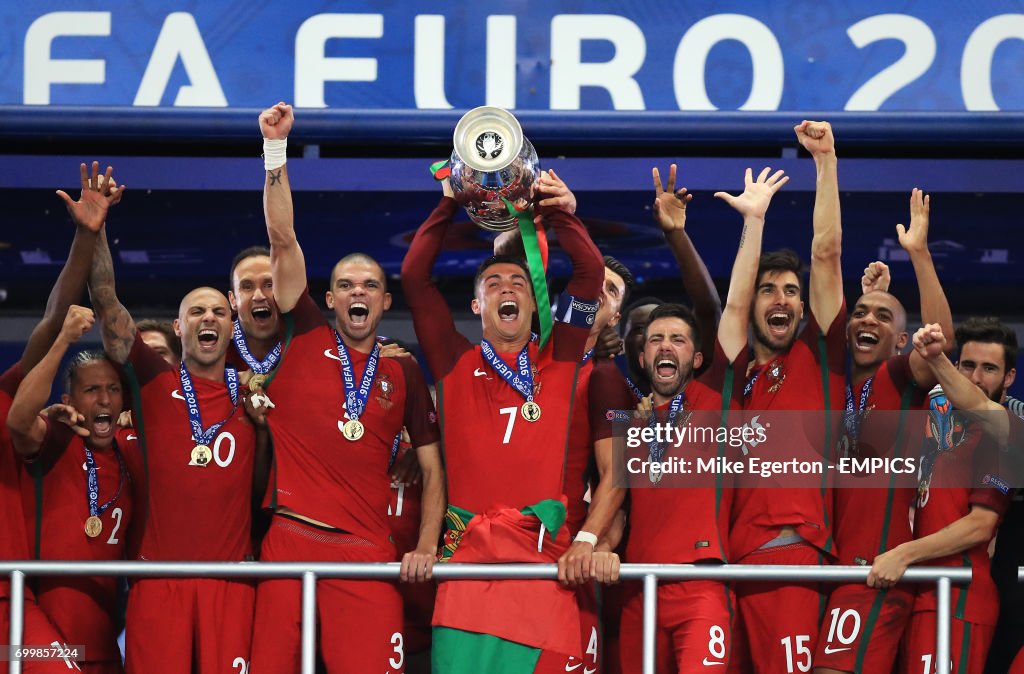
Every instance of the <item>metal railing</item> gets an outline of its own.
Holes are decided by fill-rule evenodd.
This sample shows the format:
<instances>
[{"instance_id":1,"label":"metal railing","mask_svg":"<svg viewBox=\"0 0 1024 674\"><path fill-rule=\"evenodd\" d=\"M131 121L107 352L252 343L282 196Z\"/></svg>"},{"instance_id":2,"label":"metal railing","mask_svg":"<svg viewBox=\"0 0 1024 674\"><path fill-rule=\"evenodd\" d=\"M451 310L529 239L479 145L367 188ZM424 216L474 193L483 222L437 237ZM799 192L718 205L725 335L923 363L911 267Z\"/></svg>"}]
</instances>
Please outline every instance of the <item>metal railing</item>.
<instances>
[{"instance_id":1,"label":"metal railing","mask_svg":"<svg viewBox=\"0 0 1024 674\"><path fill-rule=\"evenodd\" d=\"M301 674L315 674L316 581L329 578L398 580L400 567L399 563L155 562L86 562L24 561L0 563L0 574L10 574L10 646L21 646L23 628L24 584L26 576L79 576L262 578L298 578L302 583ZM623 564L619 573L623 581L643 581L643 674L655 674L655 645L657 610L657 586L659 581L712 580L735 582L762 581L865 582L871 568L860 566L731 565L709 566L654 564ZM950 674L950 600L952 583L965 584L971 582L972 570L968 568L917 567L906 570L901 582L918 583L937 583L936 674ZM530 579L553 580L557 579L557 566L553 564L456 564L436 564L433 574L437 580L473 579ZM12 657L9 667L9 674L21 674L21 662ZM1018 577L1024 580L1024 567Z\"/></svg>"}]
</instances>

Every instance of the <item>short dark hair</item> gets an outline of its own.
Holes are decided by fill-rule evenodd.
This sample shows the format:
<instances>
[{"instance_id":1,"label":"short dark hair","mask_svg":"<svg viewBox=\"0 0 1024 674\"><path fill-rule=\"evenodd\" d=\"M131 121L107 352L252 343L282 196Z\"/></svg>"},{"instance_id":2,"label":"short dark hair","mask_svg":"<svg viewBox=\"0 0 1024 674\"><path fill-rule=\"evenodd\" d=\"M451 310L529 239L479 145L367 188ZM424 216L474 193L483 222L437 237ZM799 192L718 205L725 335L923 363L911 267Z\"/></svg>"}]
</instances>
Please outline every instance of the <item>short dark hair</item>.
<instances>
[{"instance_id":1,"label":"short dark hair","mask_svg":"<svg viewBox=\"0 0 1024 674\"><path fill-rule=\"evenodd\" d=\"M611 256L605 255L603 259L605 267L619 275L623 279L625 288L621 302L623 307L631 291L635 285L635 279L629 269L622 262Z\"/></svg>"},{"instance_id":2,"label":"short dark hair","mask_svg":"<svg viewBox=\"0 0 1024 674\"><path fill-rule=\"evenodd\" d=\"M958 345L962 350L963 345L969 342L996 343L1003 345L1005 372L1015 368L1018 354L1018 343L1015 331L1003 323L997 317L988 316L984 317L971 317L962 322L955 330L955 338Z\"/></svg>"},{"instance_id":3,"label":"short dark hair","mask_svg":"<svg viewBox=\"0 0 1024 674\"><path fill-rule=\"evenodd\" d=\"M165 338L171 351L175 354L177 360L181 360L181 344L180 339L174 330L173 325L170 321L151 319L142 319L136 322L136 328L138 332L160 332Z\"/></svg>"},{"instance_id":4,"label":"short dark hair","mask_svg":"<svg viewBox=\"0 0 1024 674\"><path fill-rule=\"evenodd\" d=\"M756 278L756 285L761 285L763 275L772 272L793 272L797 277L801 290L803 286L803 276L806 271L806 267L797 253L790 249L781 249L781 250L765 252L760 256Z\"/></svg>"},{"instance_id":5,"label":"short dark hair","mask_svg":"<svg viewBox=\"0 0 1024 674\"><path fill-rule=\"evenodd\" d=\"M333 290L335 279L336 281L335 272L336 268L341 264L355 261L367 263L377 266L381 273L381 278L383 285L383 290L387 293L387 275L382 265L374 257L362 252L354 252L344 256L335 263L331 270L329 284L329 290Z\"/></svg>"},{"instance_id":6,"label":"short dark hair","mask_svg":"<svg viewBox=\"0 0 1024 674\"><path fill-rule=\"evenodd\" d=\"M491 255L478 266L474 279L474 291L488 268L497 264L512 264L520 267L523 271L527 279L532 279L531 274L525 259L514 255L504 254ZM533 292L532 283L530 283L530 291Z\"/></svg>"},{"instance_id":7,"label":"short dark hair","mask_svg":"<svg viewBox=\"0 0 1024 674\"><path fill-rule=\"evenodd\" d=\"M64 392L70 395L78 370L82 367L93 362L104 361L113 363L105 352L101 350L83 350L73 355L65 369L63 377ZM118 375L120 379L120 371Z\"/></svg>"},{"instance_id":8,"label":"short dark hair","mask_svg":"<svg viewBox=\"0 0 1024 674\"><path fill-rule=\"evenodd\" d=\"M236 254L231 263L229 278L229 287L234 289L234 273L237 266L246 259L254 257L270 257L271 253L268 247L258 245L254 245L246 248Z\"/></svg>"},{"instance_id":9,"label":"short dark hair","mask_svg":"<svg viewBox=\"0 0 1024 674\"><path fill-rule=\"evenodd\" d=\"M700 352L702 345L702 336L696 319L691 309L682 304L674 303L662 303L649 314L647 326L644 331L644 337L645 343L647 338L650 326L655 321L662 318L678 318L685 322L690 328L695 348L695 352Z\"/></svg>"}]
</instances>

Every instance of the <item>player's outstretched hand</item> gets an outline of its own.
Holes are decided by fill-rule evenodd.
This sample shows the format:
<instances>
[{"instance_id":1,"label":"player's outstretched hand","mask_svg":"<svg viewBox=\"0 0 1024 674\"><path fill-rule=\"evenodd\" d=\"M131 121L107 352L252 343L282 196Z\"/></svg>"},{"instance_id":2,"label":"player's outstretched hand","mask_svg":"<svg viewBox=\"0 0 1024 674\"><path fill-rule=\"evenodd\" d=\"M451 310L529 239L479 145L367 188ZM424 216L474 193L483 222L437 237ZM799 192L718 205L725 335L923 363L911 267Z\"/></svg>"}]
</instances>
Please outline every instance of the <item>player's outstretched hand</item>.
<instances>
[{"instance_id":1,"label":"player's outstretched hand","mask_svg":"<svg viewBox=\"0 0 1024 674\"><path fill-rule=\"evenodd\" d=\"M591 574L593 578L599 582L606 584L616 584L619 582L620 560L619 556L615 552L607 551L595 551L592 556L591 561Z\"/></svg>"},{"instance_id":2,"label":"player's outstretched hand","mask_svg":"<svg viewBox=\"0 0 1024 674\"><path fill-rule=\"evenodd\" d=\"M539 202L540 206L555 208L574 214L576 210L577 204L575 196L563 180L558 177L553 170L542 171L536 185L537 194L541 197Z\"/></svg>"},{"instance_id":3,"label":"player's outstretched hand","mask_svg":"<svg viewBox=\"0 0 1024 674\"><path fill-rule=\"evenodd\" d=\"M432 550L424 550L419 549L405 553L401 561L400 574L400 580L403 582L423 582L431 580L433 567L436 560L436 551Z\"/></svg>"},{"instance_id":4,"label":"player's outstretched hand","mask_svg":"<svg viewBox=\"0 0 1024 674\"><path fill-rule=\"evenodd\" d=\"M580 585L591 579L592 557L594 553L594 545L584 541L575 541L558 561L558 580L565 585Z\"/></svg>"},{"instance_id":5,"label":"player's outstretched hand","mask_svg":"<svg viewBox=\"0 0 1024 674\"><path fill-rule=\"evenodd\" d=\"M831 126L828 122L803 120L800 124L795 126L794 130L801 145L815 158L835 153L835 143Z\"/></svg>"},{"instance_id":6,"label":"player's outstretched hand","mask_svg":"<svg viewBox=\"0 0 1024 674\"><path fill-rule=\"evenodd\" d=\"M877 291L887 292L890 285L891 279L889 267L883 262L879 261L873 261L865 269L861 280L862 294L866 294L870 292Z\"/></svg>"},{"instance_id":7,"label":"player's outstretched hand","mask_svg":"<svg viewBox=\"0 0 1024 674\"><path fill-rule=\"evenodd\" d=\"M104 175L99 175L99 161L92 161L91 176L83 162L80 166L81 192L78 202L73 200L64 190L57 190L56 194L63 200L70 216L77 226L83 227L93 232L99 232L103 226L110 207L120 202L125 188L116 184L112 177L113 168L108 166Z\"/></svg>"},{"instance_id":8,"label":"player's outstretched hand","mask_svg":"<svg viewBox=\"0 0 1024 674\"><path fill-rule=\"evenodd\" d=\"M605 359L612 358L624 352L624 340L613 327L607 326L600 332L594 347L594 358L599 359Z\"/></svg>"},{"instance_id":9,"label":"player's outstretched hand","mask_svg":"<svg viewBox=\"0 0 1024 674\"><path fill-rule=\"evenodd\" d=\"M677 175L677 164L670 164L667 186L663 187L661 177L657 167L652 168L652 173L655 191L655 200L653 206L653 212L655 221L659 226L663 233L667 234L672 231L681 231L685 229L687 204L693 199L685 187L675 188Z\"/></svg>"},{"instance_id":10,"label":"player's outstretched hand","mask_svg":"<svg viewBox=\"0 0 1024 674\"><path fill-rule=\"evenodd\" d=\"M270 140L287 139L294 123L294 114L292 106L282 101L262 112L259 117L259 125L264 138Z\"/></svg>"},{"instance_id":11,"label":"player's outstretched hand","mask_svg":"<svg viewBox=\"0 0 1024 674\"><path fill-rule=\"evenodd\" d=\"M946 343L946 339L939 324L927 324L915 332L913 336L913 345L916 352L927 361L931 361L943 354Z\"/></svg>"},{"instance_id":12,"label":"player's outstretched hand","mask_svg":"<svg viewBox=\"0 0 1024 674\"><path fill-rule=\"evenodd\" d=\"M71 305L68 310L66 317L59 335L59 339L63 340L65 344L74 344L92 327L95 322L95 316L93 310L88 308L76 305Z\"/></svg>"},{"instance_id":13,"label":"player's outstretched hand","mask_svg":"<svg viewBox=\"0 0 1024 674\"><path fill-rule=\"evenodd\" d=\"M779 170L769 176L771 168L766 166L755 181L752 176L752 169L747 168L744 176L745 187L744 192L738 196L733 196L725 192L716 192L714 196L725 201L745 218L757 218L763 220L773 195L790 179L785 175L783 170Z\"/></svg>"},{"instance_id":14,"label":"player's outstretched hand","mask_svg":"<svg viewBox=\"0 0 1024 674\"><path fill-rule=\"evenodd\" d=\"M930 196L924 194L922 190L914 187L910 199L910 230L906 229L903 224L897 224L896 228L900 245L910 253L919 253L928 251L928 236L930 209Z\"/></svg>"},{"instance_id":15,"label":"player's outstretched hand","mask_svg":"<svg viewBox=\"0 0 1024 674\"><path fill-rule=\"evenodd\" d=\"M81 425L85 422L85 416L71 405L62 403L57 403L43 409L40 413L40 416L46 417L52 422L62 423L70 428L73 432L82 437L87 437L91 434L90 431Z\"/></svg>"}]
</instances>

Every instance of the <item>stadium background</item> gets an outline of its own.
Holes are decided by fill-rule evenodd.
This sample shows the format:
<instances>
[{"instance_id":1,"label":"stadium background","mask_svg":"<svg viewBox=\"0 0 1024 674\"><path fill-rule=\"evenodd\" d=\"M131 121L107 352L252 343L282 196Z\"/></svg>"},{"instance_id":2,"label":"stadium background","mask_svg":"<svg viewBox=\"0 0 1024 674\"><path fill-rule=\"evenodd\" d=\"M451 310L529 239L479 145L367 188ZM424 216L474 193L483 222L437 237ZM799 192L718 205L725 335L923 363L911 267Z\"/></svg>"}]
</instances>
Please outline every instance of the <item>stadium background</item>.
<instances>
[{"instance_id":1,"label":"stadium background","mask_svg":"<svg viewBox=\"0 0 1024 674\"><path fill-rule=\"evenodd\" d=\"M488 103L514 109L543 161L569 183L599 248L622 259L643 282L637 292L671 299L682 295L674 261L650 218L650 167L679 162L681 183L694 192L687 228L723 294L741 225L733 211L710 196L718 189L739 191L745 166L785 168L793 179L772 206L764 246L809 251L814 165L798 148L791 126L805 118L832 121L840 158L847 298L853 300L863 266L878 258L891 264L895 293L913 310L918 305L912 270L895 239L895 223L908 221L908 192L917 185L932 194L931 249L956 318L992 313L1021 328L1024 241L1019 232L1024 148L1024 16L1015 2L779 2L763 7L741 2L577 2L421 5L407 2L280 3L156 1L132 2L40 2L0 7L0 135L4 168L0 173L0 360L13 362L37 319L71 242L71 225L53 189L76 187L78 162L98 159L129 187L124 202L112 211L109 230L122 298L135 316L172 317L183 291L203 283L227 289L227 269L235 251L265 240L258 110L281 99L299 106L289 150L297 227L316 296L323 291L331 265L344 253L363 249L396 276L410 237L439 196L426 165L450 152L451 130L464 109ZM472 272L491 248L488 235L466 222L438 267L444 290L469 336L480 331L468 308ZM396 282L396 302L381 331L410 343L416 341ZM555 254L550 273L564 278L567 261Z\"/></svg>"}]
</instances>

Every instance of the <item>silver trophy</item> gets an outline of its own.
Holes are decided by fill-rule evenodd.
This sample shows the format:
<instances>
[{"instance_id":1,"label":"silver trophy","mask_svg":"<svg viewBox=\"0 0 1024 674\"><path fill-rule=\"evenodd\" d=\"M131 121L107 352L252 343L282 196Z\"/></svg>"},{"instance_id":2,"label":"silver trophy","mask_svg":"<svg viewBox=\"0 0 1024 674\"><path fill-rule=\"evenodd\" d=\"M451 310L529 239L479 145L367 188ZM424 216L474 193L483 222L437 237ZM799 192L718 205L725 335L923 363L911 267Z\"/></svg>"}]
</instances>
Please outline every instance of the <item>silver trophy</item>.
<instances>
[{"instance_id":1,"label":"silver trophy","mask_svg":"<svg viewBox=\"0 0 1024 674\"><path fill-rule=\"evenodd\" d=\"M451 174L450 179L456 201L465 208L471 220L482 228L493 231L506 231L517 227L517 217L508 210L505 199L519 210L531 207L534 191L534 185L540 174L539 160L532 144L525 138L518 120L509 112L498 107L483 106L471 110L462 117L455 128L450 166Z\"/></svg>"}]
</instances>

